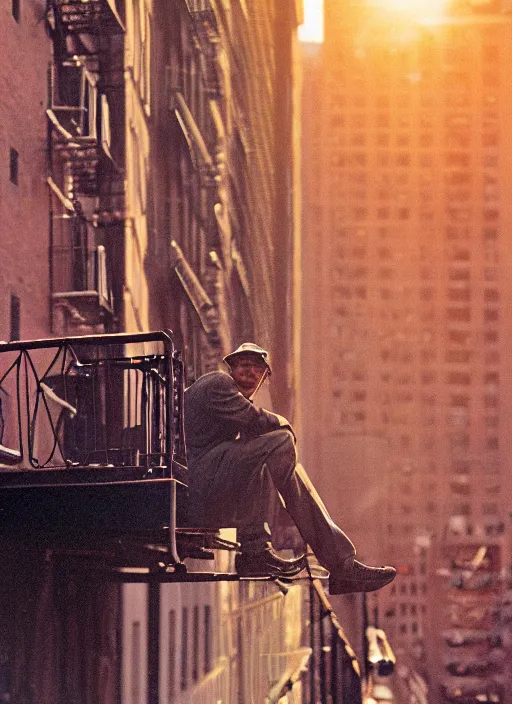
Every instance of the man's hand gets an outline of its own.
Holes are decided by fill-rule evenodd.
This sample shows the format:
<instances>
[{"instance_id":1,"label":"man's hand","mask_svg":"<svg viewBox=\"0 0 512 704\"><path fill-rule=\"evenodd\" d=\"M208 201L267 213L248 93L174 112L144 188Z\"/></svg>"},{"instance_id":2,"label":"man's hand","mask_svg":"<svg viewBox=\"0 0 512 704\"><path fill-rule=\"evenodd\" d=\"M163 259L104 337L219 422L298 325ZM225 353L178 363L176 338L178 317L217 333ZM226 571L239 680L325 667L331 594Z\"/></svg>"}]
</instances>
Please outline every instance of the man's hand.
<instances>
[{"instance_id":1,"label":"man's hand","mask_svg":"<svg viewBox=\"0 0 512 704\"><path fill-rule=\"evenodd\" d=\"M297 439L293 428L290 422L284 417L278 414L274 413L273 414L277 419L279 422L279 427L284 429L288 429L292 434L296 442Z\"/></svg>"}]
</instances>

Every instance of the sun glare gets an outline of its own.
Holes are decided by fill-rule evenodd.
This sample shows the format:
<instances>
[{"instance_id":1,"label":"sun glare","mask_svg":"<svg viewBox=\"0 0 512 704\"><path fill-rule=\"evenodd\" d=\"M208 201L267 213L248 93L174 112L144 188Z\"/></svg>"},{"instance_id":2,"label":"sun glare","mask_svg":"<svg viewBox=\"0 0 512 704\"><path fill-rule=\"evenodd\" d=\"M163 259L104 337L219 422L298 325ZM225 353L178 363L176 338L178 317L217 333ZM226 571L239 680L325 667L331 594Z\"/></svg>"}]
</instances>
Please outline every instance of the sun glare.
<instances>
[{"instance_id":1,"label":"sun glare","mask_svg":"<svg viewBox=\"0 0 512 704\"><path fill-rule=\"evenodd\" d=\"M443 11L447 4L447 0L373 0L373 4L383 8L383 9L416 16L420 15L427 16L439 15Z\"/></svg>"},{"instance_id":2,"label":"sun glare","mask_svg":"<svg viewBox=\"0 0 512 704\"><path fill-rule=\"evenodd\" d=\"M324 38L323 15L323 0L304 0L304 24L299 27L299 39L304 42L322 43Z\"/></svg>"}]
</instances>

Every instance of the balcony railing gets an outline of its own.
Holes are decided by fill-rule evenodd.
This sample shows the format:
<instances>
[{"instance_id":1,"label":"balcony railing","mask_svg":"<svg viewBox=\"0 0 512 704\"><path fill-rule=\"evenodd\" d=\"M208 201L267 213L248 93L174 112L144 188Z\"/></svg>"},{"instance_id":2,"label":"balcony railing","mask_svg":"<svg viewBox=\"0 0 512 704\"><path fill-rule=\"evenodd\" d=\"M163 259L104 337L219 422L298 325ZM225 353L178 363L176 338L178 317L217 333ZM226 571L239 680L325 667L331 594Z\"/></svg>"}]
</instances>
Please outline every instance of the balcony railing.
<instances>
[{"instance_id":1,"label":"balcony railing","mask_svg":"<svg viewBox=\"0 0 512 704\"><path fill-rule=\"evenodd\" d=\"M171 477L178 457L184 462L185 450L181 416L182 368L178 353L173 350L171 338L165 333L106 335L30 341L0 344L0 388L4 399L1 416L2 433L9 436L19 460L20 469L48 470L80 468L142 468L154 476ZM155 350L148 354L148 346ZM0 485L5 476L0 474Z\"/></svg>"}]
</instances>

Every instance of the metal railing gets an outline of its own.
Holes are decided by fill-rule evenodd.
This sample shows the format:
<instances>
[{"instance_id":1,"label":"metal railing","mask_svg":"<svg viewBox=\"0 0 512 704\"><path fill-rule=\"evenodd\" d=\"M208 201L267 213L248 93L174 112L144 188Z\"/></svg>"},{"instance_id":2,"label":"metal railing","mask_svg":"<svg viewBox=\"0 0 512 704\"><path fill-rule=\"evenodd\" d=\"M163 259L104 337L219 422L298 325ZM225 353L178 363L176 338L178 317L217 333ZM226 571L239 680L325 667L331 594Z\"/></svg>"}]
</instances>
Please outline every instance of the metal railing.
<instances>
[{"instance_id":1,"label":"metal railing","mask_svg":"<svg viewBox=\"0 0 512 704\"><path fill-rule=\"evenodd\" d=\"M80 298L88 294L97 296L99 305L111 310L113 304L112 289L112 273L105 246L97 242L95 231L80 212L70 215L54 216L54 235L51 248L52 266L52 296L55 301L72 299L80 310Z\"/></svg>"},{"instance_id":2,"label":"metal railing","mask_svg":"<svg viewBox=\"0 0 512 704\"><path fill-rule=\"evenodd\" d=\"M169 565L182 565L176 545L178 484L186 488L186 456L183 417L183 363L168 332L72 337L0 344L0 510L2 530L18 530L21 521L30 531L79 531L86 535L90 532L165 530L167 548L164 560Z\"/></svg>"},{"instance_id":3,"label":"metal railing","mask_svg":"<svg viewBox=\"0 0 512 704\"><path fill-rule=\"evenodd\" d=\"M33 469L87 467L143 467L163 477L172 477L176 463L184 463L185 445L183 422L183 364L168 332L87 336L7 343L0 344L0 442L6 453L0 462ZM10 458L5 437L9 437L12 453Z\"/></svg>"},{"instance_id":4,"label":"metal railing","mask_svg":"<svg viewBox=\"0 0 512 704\"><path fill-rule=\"evenodd\" d=\"M312 580L309 587L310 632L309 632L311 655L305 676L309 690L309 703L314 704L362 704L362 680L360 667L355 654L327 598L319 580Z\"/></svg>"}]
</instances>

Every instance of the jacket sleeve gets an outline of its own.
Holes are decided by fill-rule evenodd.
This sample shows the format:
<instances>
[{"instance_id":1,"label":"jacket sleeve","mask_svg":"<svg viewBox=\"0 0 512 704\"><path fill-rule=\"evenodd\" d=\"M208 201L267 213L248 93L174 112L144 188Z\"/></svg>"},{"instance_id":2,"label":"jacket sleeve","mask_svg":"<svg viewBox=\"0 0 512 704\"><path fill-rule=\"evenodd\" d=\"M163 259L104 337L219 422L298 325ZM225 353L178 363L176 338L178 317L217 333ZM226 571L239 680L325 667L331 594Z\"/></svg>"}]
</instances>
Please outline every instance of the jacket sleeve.
<instances>
[{"instance_id":1,"label":"jacket sleeve","mask_svg":"<svg viewBox=\"0 0 512 704\"><path fill-rule=\"evenodd\" d=\"M285 419L262 408L256 407L240 393L235 383L229 375L220 373L214 385L213 383L209 394L208 403L210 412L220 420L227 422L238 428L240 432L250 436L257 436L289 425Z\"/></svg>"}]
</instances>

